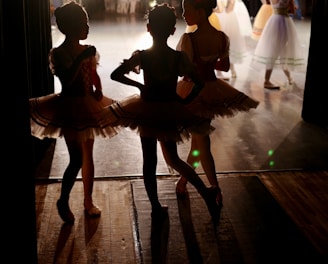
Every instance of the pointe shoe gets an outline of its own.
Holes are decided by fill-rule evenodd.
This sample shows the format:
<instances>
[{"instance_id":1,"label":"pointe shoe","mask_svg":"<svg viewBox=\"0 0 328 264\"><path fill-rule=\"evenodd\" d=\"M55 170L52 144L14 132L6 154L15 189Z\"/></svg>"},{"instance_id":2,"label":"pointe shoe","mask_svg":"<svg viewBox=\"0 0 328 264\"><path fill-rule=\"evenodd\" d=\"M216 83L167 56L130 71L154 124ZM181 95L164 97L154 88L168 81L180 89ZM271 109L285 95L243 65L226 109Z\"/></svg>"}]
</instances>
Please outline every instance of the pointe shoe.
<instances>
[{"instance_id":1,"label":"pointe shoe","mask_svg":"<svg viewBox=\"0 0 328 264\"><path fill-rule=\"evenodd\" d=\"M57 206L58 213L61 218L64 222L69 224L73 224L75 220L75 218L69 207L68 202L69 201L64 201L59 199L56 204Z\"/></svg>"},{"instance_id":2,"label":"pointe shoe","mask_svg":"<svg viewBox=\"0 0 328 264\"><path fill-rule=\"evenodd\" d=\"M88 204L84 203L85 211L89 216L94 217L99 217L101 215L101 211L100 208L92 203Z\"/></svg>"},{"instance_id":3,"label":"pointe shoe","mask_svg":"<svg viewBox=\"0 0 328 264\"><path fill-rule=\"evenodd\" d=\"M187 190L186 184L187 186L187 184L188 183L183 180L180 179L175 183L176 187L176 194L179 199L184 199L186 196L188 191Z\"/></svg>"},{"instance_id":4,"label":"pointe shoe","mask_svg":"<svg viewBox=\"0 0 328 264\"><path fill-rule=\"evenodd\" d=\"M272 84L271 82L266 82L264 83L264 87L265 89L274 90L279 90L280 88L280 86Z\"/></svg>"},{"instance_id":5,"label":"pointe shoe","mask_svg":"<svg viewBox=\"0 0 328 264\"><path fill-rule=\"evenodd\" d=\"M213 223L216 224L218 223L220 217L221 207L223 206L219 206L217 202L217 197L219 190L219 188L217 187L209 187L211 188L206 188L201 194L204 199L210 214L212 218Z\"/></svg>"},{"instance_id":6,"label":"pointe shoe","mask_svg":"<svg viewBox=\"0 0 328 264\"><path fill-rule=\"evenodd\" d=\"M229 81L231 79L228 77L223 75L222 72L218 71L216 72L217 74L216 75L218 79L221 79L225 81Z\"/></svg>"},{"instance_id":7,"label":"pointe shoe","mask_svg":"<svg viewBox=\"0 0 328 264\"><path fill-rule=\"evenodd\" d=\"M94 217L99 217L101 215L101 211L99 207L98 209L98 207L94 205L95 206L90 207L89 209L85 208L85 211L89 216Z\"/></svg>"},{"instance_id":8,"label":"pointe shoe","mask_svg":"<svg viewBox=\"0 0 328 264\"><path fill-rule=\"evenodd\" d=\"M229 77L225 76L218 76L217 78L225 81L229 81L231 79Z\"/></svg>"},{"instance_id":9,"label":"pointe shoe","mask_svg":"<svg viewBox=\"0 0 328 264\"><path fill-rule=\"evenodd\" d=\"M293 85L294 83L294 82L293 78L289 77L291 78L288 78L288 83L289 85Z\"/></svg>"}]
</instances>

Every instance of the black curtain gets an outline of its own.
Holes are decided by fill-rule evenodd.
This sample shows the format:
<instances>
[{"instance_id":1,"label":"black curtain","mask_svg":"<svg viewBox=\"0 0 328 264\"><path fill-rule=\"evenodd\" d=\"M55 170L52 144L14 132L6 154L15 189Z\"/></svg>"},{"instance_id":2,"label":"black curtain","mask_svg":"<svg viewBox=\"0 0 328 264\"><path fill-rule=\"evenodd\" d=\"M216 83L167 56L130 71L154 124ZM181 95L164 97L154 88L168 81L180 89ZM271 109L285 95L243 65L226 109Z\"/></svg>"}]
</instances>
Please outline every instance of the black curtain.
<instances>
[{"instance_id":1,"label":"black curtain","mask_svg":"<svg viewBox=\"0 0 328 264\"><path fill-rule=\"evenodd\" d=\"M30 134L29 112L28 99L33 96L43 95L53 91L53 77L49 76L47 57L51 43L49 1L43 0L0 0L0 37L1 59L2 138L3 143L1 150L2 185L1 213L3 226L2 239L3 243L2 250L2 258L17 263L37 263L37 245L35 199L34 171L36 147Z\"/></svg>"},{"instance_id":2,"label":"black curtain","mask_svg":"<svg viewBox=\"0 0 328 264\"><path fill-rule=\"evenodd\" d=\"M311 30L309 50L308 61L305 85L302 112L302 117L304 121L316 124L328 128L328 84L326 81L325 77L327 73L327 68L325 64L328 60L328 42L327 38L323 37L325 33L324 25L327 25L328 21L328 2L320 0L313 0L312 3Z\"/></svg>"}]
</instances>

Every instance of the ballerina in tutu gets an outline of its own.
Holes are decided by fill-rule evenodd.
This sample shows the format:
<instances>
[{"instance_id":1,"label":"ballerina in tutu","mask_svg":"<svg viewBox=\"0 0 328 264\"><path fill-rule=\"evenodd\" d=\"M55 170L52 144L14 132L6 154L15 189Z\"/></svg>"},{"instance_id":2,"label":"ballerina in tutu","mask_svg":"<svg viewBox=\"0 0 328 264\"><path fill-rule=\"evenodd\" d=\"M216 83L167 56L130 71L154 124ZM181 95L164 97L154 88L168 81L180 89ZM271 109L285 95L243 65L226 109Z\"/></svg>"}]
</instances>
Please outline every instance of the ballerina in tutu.
<instances>
[{"instance_id":1,"label":"ballerina in tutu","mask_svg":"<svg viewBox=\"0 0 328 264\"><path fill-rule=\"evenodd\" d=\"M156 176L157 154L157 141L159 141L167 164L184 176L193 184L205 201L214 222L218 221L220 212L215 201L218 189L206 186L190 165L179 158L177 150L177 142L182 142L184 138L189 138L189 131L209 134L213 128L202 118L195 116L183 105L193 98L203 86L203 81L197 77L194 66L190 61L185 53L170 48L167 43L167 38L175 33L176 17L175 10L167 4L157 5L146 14L148 19L147 28L153 39L153 44L149 49L135 51L129 59L124 60L122 64L111 73L111 79L126 84L140 88L140 95L135 95L109 106L116 119L116 125L130 128L136 130L140 135L143 154L143 175L145 187L152 209L152 217L161 220L167 216L167 206L161 205L158 197ZM189 75L195 84L192 92L185 102L177 95L176 88L178 76ZM143 69L144 84L129 78L127 74L133 71L138 73Z\"/></svg>"},{"instance_id":2,"label":"ballerina in tutu","mask_svg":"<svg viewBox=\"0 0 328 264\"><path fill-rule=\"evenodd\" d=\"M295 69L296 67L304 65L304 55L293 19L289 15L290 11L294 12L294 0L270 0L273 9L273 13L269 18L265 25L260 38L254 51L252 62L253 65L256 69L260 66L265 67L264 88L269 89L280 89L279 85L273 84L270 80L274 66L281 66L286 77L289 85L293 85L293 79L290 72L290 69Z\"/></svg>"},{"instance_id":3,"label":"ballerina in tutu","mask_svg":"<svg viewBox=\"0 0 328 264\"><path fill-rule=\"evenodd\" d=\"M108 115L108 106L114 101L102 95L102 84L96 69L99 57L95 47L90 45L82 45L78 42L87 38L89 30L87 13L81 5L73 1L55 9L56 22L60 31L66 36L62 44L58 47L51 49L49 59L51 71L59 78L62 86L61 92L30 99L31 134L39 139L64 137L69 153L69 163L64 173L60 197L57 202L57 209L62 220L68 223L74 223L74 216L69 207L69 197L80 168L81 169L84 188L84 206L87 214L94 217L100 216L101 210L93 203L92 196L94 176L93 150L94 140L96 136L107 138L117 135L117 130L110 126L110 119Z\"/></svg>"},{"instance_id":4,"label":"ballerina in tutu","mask_svg":"<svg viewBox=\"0 0 328 264\"><path fill-rule=\"evenodd\" d=\"M270 0L262 0L262 5L259 10L254 19L254 20L251 37L255 40L258 41L262 33L264 27L267 21L271 15L272 15L273 11L272 7L270 3Z\"/></svg>"},{"instance_id":5,"label":"ballerina in tutu","mask_svg":"<svg viewBox=\"0 0 328 264\"><path fill-rule=\"evenodd\" d=\"M198 24L197 30L191 33L184 33L178 42L177 49L186 52L197 67L205 83L204 87L193 101L187 105L188 109L197 115L206 118L208 124L210 125L212 119L226 116L231 117L241 111L247 111L258 106L259 102L249 97L245 94L239 91L226 82L216 77L214 69L225 70L229 69L229 38L224 32L216 30L208 21L208 17L216 6L216 0L183 0L183 17L188 25ZM197 167L200 161L210 184L217 187L219 191L216 199L218 207L222 207L222 195L216 175L215 163L211 151L211 144L209 134L199 135L192 132L191 146L188 157L187 162L195 168ZM187 75L183 79L178 82L177 90L179 95L182 97L188 96L190 90L191 82ZM188 179L182 174L176 184L176 191L179 196L183 197L187 191L186 187ZM200 154L195 156L195 152Z\"/></svg>"},{"instance_id":6,"label":"ballerina in tutu","mask_svg":"<svg viewBox=\"0 0 328 264\"><path fill-rule=\"evenodd\" d=\"M229 1L218 0L220 3L215 10L221 24L222 29L221 30L229 37L230 41L230 48L229 52L230 64L230 68L231 78L236 78L237 74L235 68L235 64L239 64L243 63L245 57L247 52L245 39L246 35L244 35L241 29L241 22L239 22L239 19L235 10L236 0L227 0Z\"/></svg>"}]
</instances>

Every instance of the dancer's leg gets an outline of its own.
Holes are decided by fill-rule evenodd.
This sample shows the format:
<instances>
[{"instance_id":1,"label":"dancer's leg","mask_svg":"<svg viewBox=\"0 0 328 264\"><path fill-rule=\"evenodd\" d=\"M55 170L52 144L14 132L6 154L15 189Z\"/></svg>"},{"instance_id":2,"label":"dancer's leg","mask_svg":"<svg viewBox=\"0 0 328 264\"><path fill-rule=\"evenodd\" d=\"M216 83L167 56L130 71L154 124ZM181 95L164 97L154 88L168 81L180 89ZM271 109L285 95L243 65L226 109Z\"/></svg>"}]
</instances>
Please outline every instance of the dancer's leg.
<instances>
[{"instance_id":1,"label":"dancer's leg","mask_svg":"<svg viewBox=\"0 0 328 264\"><path fill-rule=\"evenodd\" d=\"M164 157L167 163L184 177L194 186L204 199L214 222L217 222L219 218L221 208L217 206L216 200L217 192L218 192L217 188L207 188L205 184L190 165L182 160L178 155L177 146L176 142L168 141L160 141Z\"/></svg>"},{"instance_id":2,"label":"dancer's leg","mask_svg":"<svg viewBox=\"0 0 328 264\"><path fill-rule=\"evenodd\" d=\"M81 150L79 144L75 141L69 140L65 138L65 140L69 154L69 163L63 175L61 190L60 196L57 202L57 206L58 212L63 221L70 223L74 222L74 216L69 207L69 197L79 171L82 165L82 157Z\"/></svg>"},{"instance_id":3,"label":"dancer's leg","mask_svg":"<svg viewBox=\"0 0 328 264\"><path fill-rule=\"evenodd\" d=\"M151 215L153 219L160 221L167 217L168 207L165 205L162 206L158 199L157 180L156 176L157 156L157 138L141 137L141 141L143 154L143 171L144 183L145 187L152 209Z\"/></svg>"},{"instance_id":4,"label":"dancer's leg","mask_svg":"<svg viewBox=\"0 0 328 264\"><path fill-rule=\"evenodd\" d=\"M288 84L290 85L294 84L292 83L294 82L292 77L291 76L289 69L285 67L284 69L283 67L283 72L284 72L288 80Z\"/></svg>"},{"instance_id":5,"label":"dancer's leg","mask_svg":"<svg viewBox=\"0 0 328 264\"><path fill-rule=\"evenodd\" d=\"M158 199L157 184L156 174L157 158L157 138L141 137L141 141L143 157L143 175L145 188L152 207L153 209L157 209L162 206L161 205Z\"/></svg>"},{"instance_id":6,"label":"dancer's leg","mask_svg":"<svg viewBox=\"0 0 328 264\"><path fill-rule=\"evenodd\" d=\"M194 185L197 190L200 191L206 188L205 184L203 182L199 177L191 166L187 163L182 160L178 155L177 147L176 142L172 141L160 141L164 157L167 163L184 177L193 185Z\"/></svg>"},{"instance_id":7,"label":"dancer's leg","mask_svg":"<svg viewBox=\"0 0 328 264\"><path fill-rule=\"evenodd\" d=\"M93 151L94 141L93 139L89 139L81 143L82 153L82 161L83 159L82 168L82 176L84 191L84 206L87 213L91 216L98 216L101 214L101 210L95 205L94 205L92 196L94 183L94 170Z\"/></svg>"},{"instance_id":8,"label":"dancer's leg","mask_svg":"<svg viewBox=\"0 0 328 264\"><path fill-rule=\"evenodd\" d=\"M280 87L272 83L270 80L272 72L272 69L266 69L265 74L264 88L269 89L280 89Z\"/></svg>"}]
</instances>

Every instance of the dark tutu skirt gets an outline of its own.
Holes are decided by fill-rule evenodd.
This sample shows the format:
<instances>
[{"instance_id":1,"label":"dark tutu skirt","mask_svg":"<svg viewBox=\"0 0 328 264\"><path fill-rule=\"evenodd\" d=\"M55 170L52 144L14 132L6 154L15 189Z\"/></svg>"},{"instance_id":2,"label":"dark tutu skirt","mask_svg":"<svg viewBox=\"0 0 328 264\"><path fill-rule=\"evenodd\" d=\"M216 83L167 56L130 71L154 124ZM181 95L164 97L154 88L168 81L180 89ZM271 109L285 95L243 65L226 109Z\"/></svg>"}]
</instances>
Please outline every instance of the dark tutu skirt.
<instances>
[{"instance_id":1,"label":"dark tutu skirt","mask_svg":"<svg viewBox=\"0 0 328 264\"><path fill-rule=\"evenodd\" d=\"M147 137L155 137L160 141L172 140L178 142L182 142L190 138L190 133L206 134L210 134L214 129L209 123L207 119L198 117L193 114L183 105L177 101L161 102L151 102L143 100L140 96L136 94L113 104L109 107L112 112L113 121L112 126L127 127L137 132L140 136Z\"/></svg>"},{"instance_id":2,"label":"dark tutu skirt","mask_svg":"<svg viewBox=\"0 0 328 264\"><path fill-rule=\"evenodd\" d=\"M114 102L112 99L104 96L102 100L97 101L93 95L74 97L64 96L59 93L30 99L30 115L31 131L32 135L40 139L46 138L56 138L64 136L67 138L71 138L75 140L82 140L93 139L97 136L108 138L117 134L119 131L111 126L111 118L108 107Z\"/></svg>"},{"instance_id":3,"label":"dark tutu skirt","mask_svg":"<svg viewBox=\"0 0 328 264\"><path fill-rule=\"evenodd\" d=\"M253 108L255 108L258 106L259 102L231 86L230 84L220 79L213 80L215 81L206 82L204 87L199 94L196 99L187 105L188 109L194 114L201 117L211 119L221 116L222 117L232 117L239 112L246 112ZM177 89L177 93L184 99L190 92L192 88L193 83L183 79L178 82Z\"/></svg>"}]
</instances>

